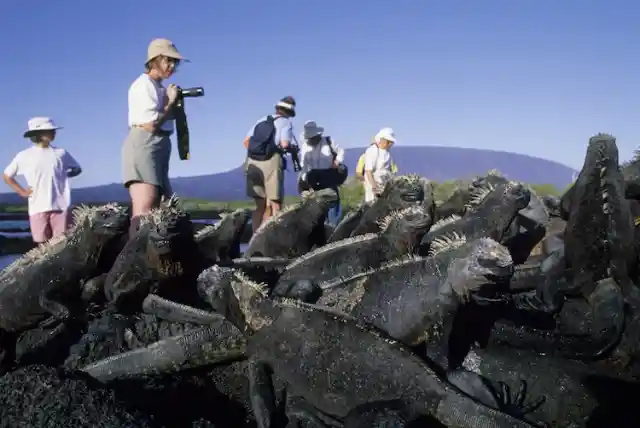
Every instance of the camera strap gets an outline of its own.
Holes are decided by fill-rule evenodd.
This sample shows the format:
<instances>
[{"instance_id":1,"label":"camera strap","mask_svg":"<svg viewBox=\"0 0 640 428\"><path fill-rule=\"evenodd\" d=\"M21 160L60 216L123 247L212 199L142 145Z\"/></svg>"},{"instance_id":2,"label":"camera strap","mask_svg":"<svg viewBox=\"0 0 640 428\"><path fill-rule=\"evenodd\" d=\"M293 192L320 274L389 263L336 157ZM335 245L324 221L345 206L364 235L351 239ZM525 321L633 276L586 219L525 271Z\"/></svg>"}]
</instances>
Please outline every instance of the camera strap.
<instances>
[{"instance_id":1,"label":"camera strap","mask_svg":"<svg viewBox=\"0 0 640 428\"><path fill-rule=\"evenodd\" d=\"M190 157L190 142L188 124L183 100L178 100L172 109L176 127L177 139L177 146L180 160L188 160Z\"/></svg>"}]
</instances>

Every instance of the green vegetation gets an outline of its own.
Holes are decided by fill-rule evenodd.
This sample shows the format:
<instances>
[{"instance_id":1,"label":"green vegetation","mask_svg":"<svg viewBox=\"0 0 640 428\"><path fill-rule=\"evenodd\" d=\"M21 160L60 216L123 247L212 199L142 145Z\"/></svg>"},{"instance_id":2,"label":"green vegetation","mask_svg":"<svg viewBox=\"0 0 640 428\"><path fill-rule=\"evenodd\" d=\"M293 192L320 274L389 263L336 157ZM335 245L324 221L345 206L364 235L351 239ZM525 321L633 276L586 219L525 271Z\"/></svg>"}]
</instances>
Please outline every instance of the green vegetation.
<instances>
[{"instance_id":1,"label":"green vegetation","mask_svg":"<svg viewBox=\"0 0 640 428\"><path fill-rule=\"evenodd\" d=\"M253 201L246 200L223 202L210 201L199 199L185 198L182 200L184 209L198 217L199 212L206 215L211 213L224 212L234 211L233 210L253 207ZM356 206L364 199L364 191L361 183L350 177L341 189L341 200L343 205L347 210ZM457 188L468 186L470 180L449 180L441 183L435 183L435 190L436 200L443 201L453 194ZM564 192L559 190L554 186L547 183L542 185L531 185L532 189L540 196L551 195L558 196ZM26 205L0 205L0 212L19 214L26 214L27 210ZM299 199L296 197L285 197L285 205L293 203Z\"/></svg>"}]
</instances>

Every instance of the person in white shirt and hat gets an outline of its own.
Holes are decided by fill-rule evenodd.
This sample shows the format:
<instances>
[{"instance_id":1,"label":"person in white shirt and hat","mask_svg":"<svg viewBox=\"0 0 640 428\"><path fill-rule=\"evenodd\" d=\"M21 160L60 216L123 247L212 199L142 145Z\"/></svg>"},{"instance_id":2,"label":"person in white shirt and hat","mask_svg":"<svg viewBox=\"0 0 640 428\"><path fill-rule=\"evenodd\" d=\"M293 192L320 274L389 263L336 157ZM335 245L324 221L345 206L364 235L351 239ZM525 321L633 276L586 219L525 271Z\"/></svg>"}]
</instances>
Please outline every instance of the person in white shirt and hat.
<instances>
[{"instance_id":1,"label":"person in white shirt and hat","mask_svg":"<svg viewBox=\"0 0 640 428\"><path fill-rule=\"evenodd\" d=\"M393 160L389 150L396 142L396 138L394 130L389 127L384 127L378 132L374 138L374 143L365 151L364 168L364 180L365 202L372 202L382 190L385 183L393 174Z\"/></svg>"},{"instance_id":2,"label":"person in white shirt and hat","mask_svg":"<svg viewBox=\"0 0 640 428\"><path fill-rule=\"evenodd\" d=\"M333 188L338 194L338 202L330 208L327 214L327 223L336 226L340 219L341 213L341 206L339 196L339 187L346 179L348 175L344 160L344 150L328 136L324 136L324 128L319 126L312 119L304 123L304 128L301 138L302 144L300 149L301 167L299 179L299 193L311 189L318 190L324 188Z\"/></svg>"},{"instance_id":3,"label":"person in white shirt and hat","mask_svg":"<svg viewBox=\"0 0 640 428\"><path fill-rule=\"evenodd\" d=\"M182 62L188 62L171 41L163 38L152 40L148 46L144 72L131 84L128 93L128 114L129 132L122 148L123 185L129 190L132 205L130 237L138 229L139 217L146 214L159 205L162 197L171 197L172 190L169 178L169 164L171 152L171 143L170 136L174 130L174 122L172 111L178 97L178 90L176 84L170 84L165 88L163 81L171 77Z\"/></svg>"},{"instance_id":4,"label":"person in white shirt and hat","mask_svg":"<svg viewBox=\"0 0 640 428\"><path fill-rule=\"evenodd\" d=\"M69 152L52 144L60 127L50 117L34 117L29 120L27 130L24 134L24 138L30 139L33 144L30 148L20 151L13 159L4 171L4 181L18 194L28 200L28 209L30 228L33 241L38 244L44 243L53 237L64 233L70 226L70 214L71 200L69 178L79 175L82 171L81 167ZM14 179L18 175L23 175L29 188L24 188Z\"/></svg>"}]
</instances>

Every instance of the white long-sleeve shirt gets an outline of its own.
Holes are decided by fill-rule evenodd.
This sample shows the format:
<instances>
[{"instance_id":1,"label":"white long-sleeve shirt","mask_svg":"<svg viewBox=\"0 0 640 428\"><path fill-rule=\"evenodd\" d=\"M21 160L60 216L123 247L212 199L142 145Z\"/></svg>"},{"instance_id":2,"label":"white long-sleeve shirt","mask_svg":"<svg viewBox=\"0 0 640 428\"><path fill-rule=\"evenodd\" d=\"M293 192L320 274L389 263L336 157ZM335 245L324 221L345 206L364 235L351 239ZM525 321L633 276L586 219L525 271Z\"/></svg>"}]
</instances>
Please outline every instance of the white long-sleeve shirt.
<instances>
[{"instance_id":1,"label":"white long-sleeve shirt","mask_svg":"<svg viewBox=\"0 0 640 428\"><path fill-rule=\"evenodd\" d=\"M309 145L306 140L301 138L300 153L301 173L305 174L314 169L327 169L332 168L334 159L330 148L327 142L326 137L322 137L321 141L315 145ZM339 164L344 162L344 149L337 144L331 139L331 145L336 154L336 160Z\"/></svg>"}]
</instances>

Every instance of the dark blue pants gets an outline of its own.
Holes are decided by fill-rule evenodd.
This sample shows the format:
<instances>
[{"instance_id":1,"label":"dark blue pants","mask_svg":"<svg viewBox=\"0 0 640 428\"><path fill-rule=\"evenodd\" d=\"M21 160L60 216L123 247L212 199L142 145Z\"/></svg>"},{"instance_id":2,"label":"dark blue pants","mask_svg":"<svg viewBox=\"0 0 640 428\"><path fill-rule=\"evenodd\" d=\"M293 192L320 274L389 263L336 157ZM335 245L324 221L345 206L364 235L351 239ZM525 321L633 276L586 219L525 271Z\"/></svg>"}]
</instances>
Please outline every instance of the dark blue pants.
<instances>
[{"instance_id":1,"label":"dark blue pants","mask_svg":"<svg viewBox=\"0 0 640 428\"><path fill-rule=\"evenodd\" d=\"M341 218L342 210L341 212L340 194L338 188L333 188L336 192L338 194L338 198L335 204L329 208L327 215L327 223L335 227L339 222Z\"/></svg>"}]
</instances>

